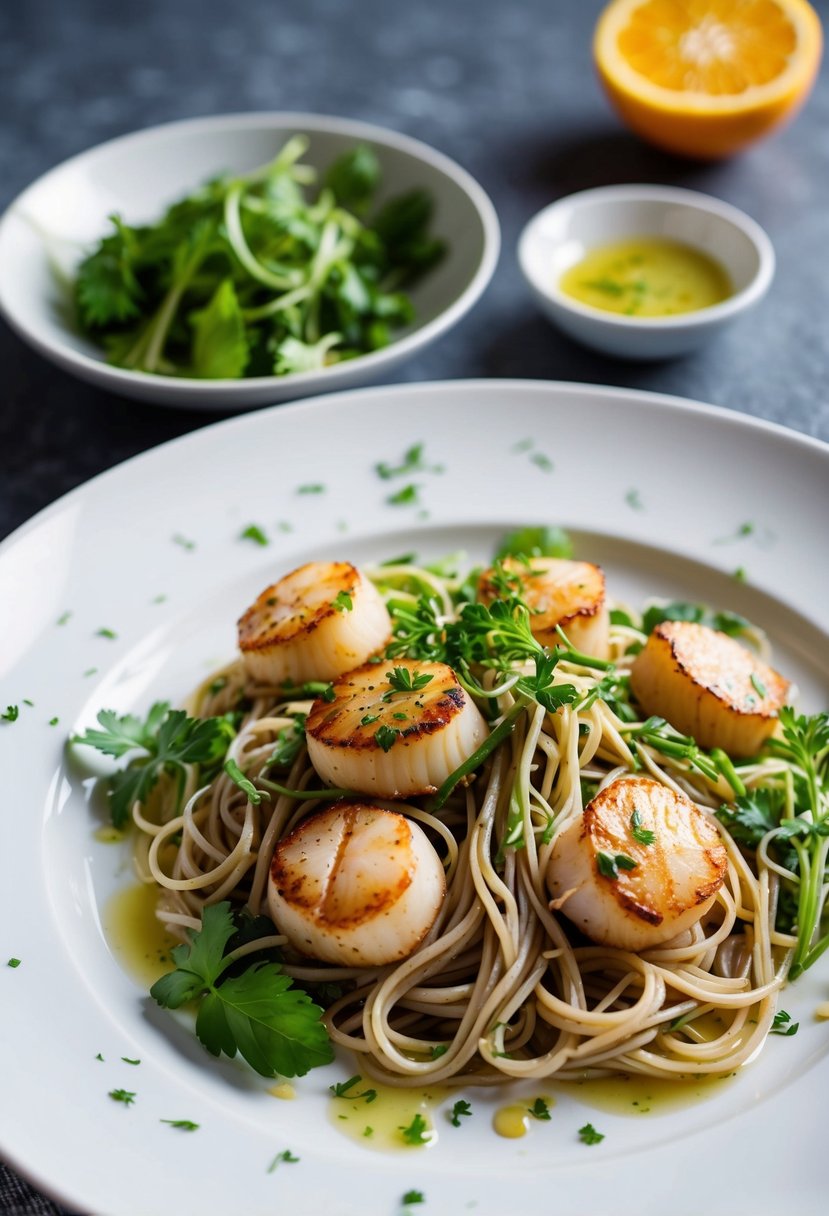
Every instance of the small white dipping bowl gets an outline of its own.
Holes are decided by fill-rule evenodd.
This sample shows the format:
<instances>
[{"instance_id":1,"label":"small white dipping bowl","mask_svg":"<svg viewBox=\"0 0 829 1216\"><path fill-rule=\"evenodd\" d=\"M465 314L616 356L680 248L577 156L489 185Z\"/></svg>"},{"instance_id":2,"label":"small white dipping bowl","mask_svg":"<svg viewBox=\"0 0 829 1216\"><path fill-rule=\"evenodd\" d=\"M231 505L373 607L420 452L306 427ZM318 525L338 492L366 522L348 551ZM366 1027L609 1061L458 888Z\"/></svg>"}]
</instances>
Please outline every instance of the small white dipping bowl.
<instances>
[{"instance_id":1,"label":"small white dipping bowl","mask_svg":"<svg viewBox=\"0 0 829 1216\"><path fill-rule=\"evenodd\" d=\"M552 322L578 342L607 354L636 359L660 359L684 354L694 349L764 297L774 275L775 259L772 243L758 224L739 210L708 195L677 188L643 185L625 185L598 188L567 196L540 211L525 227L518 245L518 262L540 308ZM668 317L631 317L587 306L559 290L561 276L595 247L637 237L654 237L679 241L709 255L725 267L734 292L720 304Z\"/></svg>"},{"instance_id":2,"label":"small white dipping bowl","mask_svg":"<svg viewBox=\"0 0 829 1216\"><path fill-rule=\"evenodd\" d=\"M301 113L255 113L205 118L168 124L113 140L68 160L36 181L12 203L0 221L0 312L24 340L63 369L116 394L159 404L206 410L237 410L352 386L380 377L453 326L476 302L492 276L499 254L500 232L496 213L486 193L466 171L442 154L404 135L352 120ZM322 174L335 159L358 144L369 144L378 158L383 179L376 203L415 188L424 188L435 202L431 233L447 242L446 256L409 291L415 310L415 323L394 333L392 343L383 349L309 372L244 379L207 380L141 373L109 366L101 349L74 327L57 276L70 279L79 261L111 229L107 216L116 212L129 224L155 223L168 205L194 192L205 181L222 173L245 173L272 159L292 135L307 134L311 143L302 159Z\"/></svg>"}]
</instances>

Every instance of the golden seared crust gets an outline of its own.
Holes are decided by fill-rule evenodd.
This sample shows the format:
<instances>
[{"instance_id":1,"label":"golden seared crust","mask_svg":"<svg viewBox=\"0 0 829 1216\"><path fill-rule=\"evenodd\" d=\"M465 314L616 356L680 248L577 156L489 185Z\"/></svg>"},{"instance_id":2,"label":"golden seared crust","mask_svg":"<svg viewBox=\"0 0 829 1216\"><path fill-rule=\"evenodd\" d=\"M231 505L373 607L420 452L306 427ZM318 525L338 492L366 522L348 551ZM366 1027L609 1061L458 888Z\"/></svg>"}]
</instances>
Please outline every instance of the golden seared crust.
<instances>
[{"instance_id":1,"label":"golden seared crust","mask_svg":"<svg viewBox=\"0 0 829 1216\"><path fill-rule=\"evenodd\" d=\"M401 740L416 740L444 729L467 706L468 698L451 668L444 664L398 658L367 664L344 675L333 684L334 701L316 699L306 721L306 734L327 746L357 751L378 749L377 732L384 727L395 731ZM405 669L415 681L429 677L428 682L414 692L396 691L388 677L396 669Z\"/></svg>"},{"instance_id":2,"label":"golden seared crust","mask_svg":"<svg viewBox=\"0 0 829 1216\"><path fill-rule=\"evenodd\" d=\"M292 832L278 843L271 864L271 880L279 897L294 907L313 913L313 919L321 928L329 930L350 930L369 921L396 904L411 884L414 870L411 828L403 815L356 800L339 802L301 822ZM383 882L368 867L357 889L352 883L345 890L337 880L347 850L359 823L361 830L371 825L380 828L373 843L375 849L388 851L395 867L383 870ZM308 851L324 841L337 844L324 877L308 873L305 863Z\"/></svg>"},{"instance_id":3,"label":"golden seared crust","mask_svg":"<svg viewBox=\"0 0 829 1216\"><path fill-rule=\"evenodd\" d=\"M378 966L397 961L411 953L429 932L445 898L446 882L442 861L422 828L402 814L371 803L349 798L308 818L276 846L268 880L268 907L275 924L300 953L323 961L350 966Z\"/></svg>"},{"instance_id":4,"label":"golden seared crust","mask_svg":"<svg viewBox=\"0 0 829 1216\"><path fill-rule=\"evenodd\" d=\"M601 658L608 652L609 617L606 605L605 578L601 568L591 563L562 559L535 557L525 561L507 557L501 564L501 569L508 577L512 590L524 600L531 612L530 626L534 636L546 647L562 644L556 628L561 627L573 644ZM478 585L478 597L486 604L501 596L499 586L502 577L494 567L481 574Z\"/></svg>"},{"instance_id":5,"label":"golden seared crust","mask_svg":"<svg viewBox=\"0 0 829 1216\"><path fill-rule=\"evenodd\" d=\"M727 868L727 854L716 827L685 795L645 776L615 780L596 796L583 811L582 841L588 843L595 859L597 881L603 882L622 910L653 927L674 920L710 900L722 884ZM636 864L630 869L619 867L617 876L610 878L602 874L598 860L599 853L612 858L620 853ZM634 834L634 826L640 834L651 832L654 838L647 844Z\"/></svg>"},{"instance_id":6,"label":"golden seared crust","mask_svg":"<svg viewBox=\"0 0 829 1216\"><path fill-rule=\"evenodd\" d=\"M317 629L323 621L338 618L339 612L332 602L340 591L352 597L356 592L360 581L359 571L348 562L328 563L308 563L292 571L275 584L265 589L238 621L239 647L244 652L268 650L275 645L288 643Z\"/></svg>"},{"instance_id":7,"label":"golden seared crust","mask_svg":"<svg viewBox=\"0 0 829 1216\"><path fill-rule=\"evenodd\" d=\"M654 629L632 667L630 688L645 714L661 715L682 733L693 737L702 747L719 747L736 756L754 755L774 730L779 709L785 702L790 683L733 638L700 624L688 622L663 622Z\"/></svg>"}]
</instances>

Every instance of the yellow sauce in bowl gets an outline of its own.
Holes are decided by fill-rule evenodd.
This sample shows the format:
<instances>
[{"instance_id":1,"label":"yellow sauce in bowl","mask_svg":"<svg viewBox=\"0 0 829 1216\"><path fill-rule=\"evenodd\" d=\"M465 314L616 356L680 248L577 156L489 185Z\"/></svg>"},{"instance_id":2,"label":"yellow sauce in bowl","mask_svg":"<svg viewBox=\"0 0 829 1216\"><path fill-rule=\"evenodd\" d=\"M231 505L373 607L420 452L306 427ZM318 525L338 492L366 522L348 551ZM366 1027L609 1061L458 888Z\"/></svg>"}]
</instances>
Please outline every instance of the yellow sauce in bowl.
<instances>
[{"instance_id":1,"label":"yellow sauce in bowl","mask_svg":"<svg viewBox=\"0 0 829 1216\"><path fill-rule=\"evenodd\" d=\"M579 302L601 310L635 317L666 317L702 309L721 302L733 294L733 286L723 266L707 254L681 242L656 237L638 237L595 247L562 275L559 284L560 291Z\"/></svg>"}]
</instances>

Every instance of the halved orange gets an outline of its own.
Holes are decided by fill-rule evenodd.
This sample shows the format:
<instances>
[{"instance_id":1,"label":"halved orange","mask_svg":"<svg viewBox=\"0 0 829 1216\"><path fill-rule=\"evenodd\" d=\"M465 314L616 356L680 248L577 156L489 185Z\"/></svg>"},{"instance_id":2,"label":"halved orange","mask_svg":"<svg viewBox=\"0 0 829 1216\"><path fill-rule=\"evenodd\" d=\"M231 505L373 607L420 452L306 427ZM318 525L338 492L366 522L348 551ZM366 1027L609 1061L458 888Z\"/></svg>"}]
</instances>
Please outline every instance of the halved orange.
<instances>
[{"instance_id":1,"label":"halved orange","mask_svg":"<svg viewBox=\"0 0 829 1216\"><path fill-rule=\"evenodd\" d=\"M624 121L643 138L671 151L692 157L717 158L736 152L792 117L807 98L820 64L822 41L821 21L807 0L614 0L601 15L595 31L594 56L603 85Z\"/></svg>"}]
</instances>

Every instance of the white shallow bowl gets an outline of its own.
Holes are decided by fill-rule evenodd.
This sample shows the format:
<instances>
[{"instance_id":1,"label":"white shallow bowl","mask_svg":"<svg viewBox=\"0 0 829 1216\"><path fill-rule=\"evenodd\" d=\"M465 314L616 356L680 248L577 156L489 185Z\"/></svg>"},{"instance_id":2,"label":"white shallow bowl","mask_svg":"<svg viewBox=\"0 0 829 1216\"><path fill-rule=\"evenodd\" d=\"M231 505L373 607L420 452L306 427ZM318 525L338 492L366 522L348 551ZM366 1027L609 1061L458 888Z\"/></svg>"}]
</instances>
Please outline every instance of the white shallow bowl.
<instances>
[{"instance_id":1,"label":"white shallow bowl","mask_svg":"<svg viewBox=\"0 0 829 1216\"><path fill-rule=\"evenodd\" d=\"M302 113L254 113L206 118L168 124L113 140L64 162L27 188L10 206L0 222L0 312L24 340L63 369L112 393L158 404L201 409L242 409L359 384L379 377L448 330L473 306L492 277L500 247L499 223L492 204L477 182L453 161L414 139L359 121ZM416 314L415 323L401 330L388 347L319 371L236 380L208 380L152 375L108 366L101 350L73 327L58 276L71 276L78 262L108 230L108 215L118 213L129 223L155 222L169 204L193 192L202 182L222 172L243 173L271 160L292 134L307 133L311 143L303 160L323 172L337 157L361 142L376 152L383 176L377 202L420 186L435 200L431 231L447 243L446 257L410 291Z\"/></svg>"},{"instance_id":2,"label":"white shallow bowl","mask_svg":"<svg viewBox=\"0 0 829 1216\"><path fill-rule=\"evenodd\" d=\"M629 358L658 359L689 353L759 301L767 291L774 274L775 256L770 240L758 224L736 208L710 196L678 188L644 185L601 187L567 196L540 211L524 228L518 247L519 266L540 308L551 321L577 341L607 354ZM720 304L670 317L629 317L585 305L559 290L562 275L596 246L636 237L659 237L682 242L710 255L725 268L733 287L733 294Z\"/></svg>"}]
</instances>

